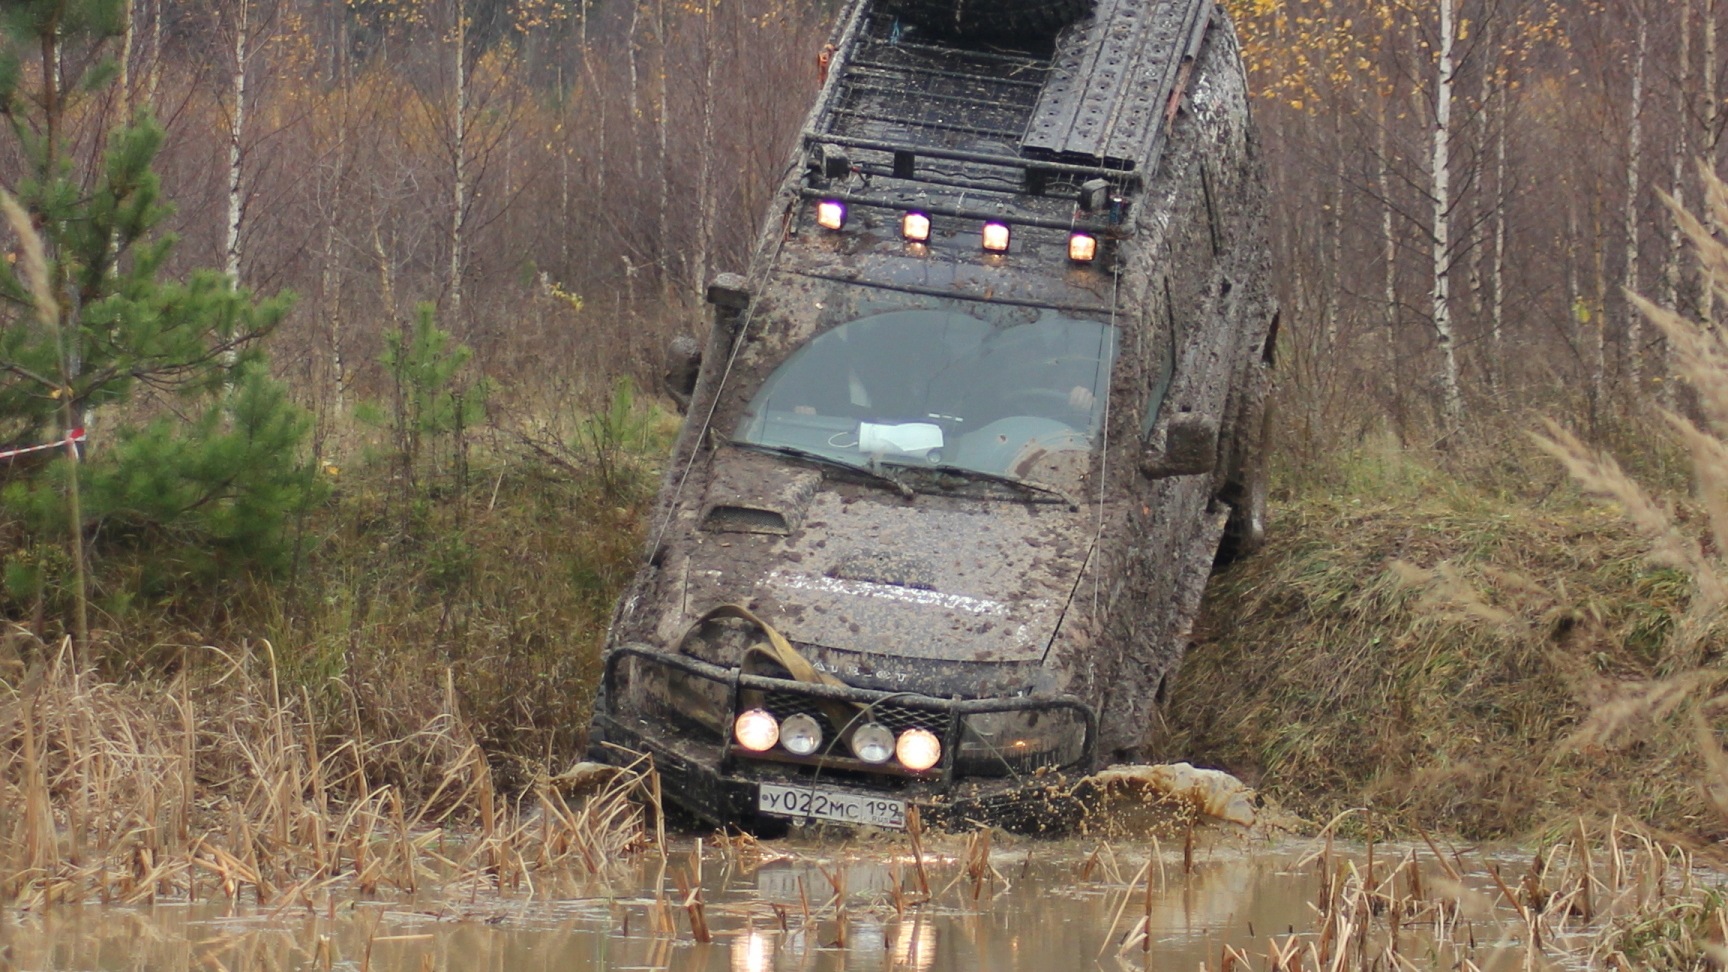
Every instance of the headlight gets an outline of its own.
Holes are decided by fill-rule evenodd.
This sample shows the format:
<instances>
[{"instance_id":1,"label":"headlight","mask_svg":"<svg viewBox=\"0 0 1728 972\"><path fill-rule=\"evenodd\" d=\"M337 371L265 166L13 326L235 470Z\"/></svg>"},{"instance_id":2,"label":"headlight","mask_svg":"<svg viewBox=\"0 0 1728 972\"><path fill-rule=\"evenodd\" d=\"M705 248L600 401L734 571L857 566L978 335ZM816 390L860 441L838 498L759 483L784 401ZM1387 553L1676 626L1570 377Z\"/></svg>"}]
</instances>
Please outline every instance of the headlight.
<instances>
[{"instance_id":1,"label":"headlight","mask_svg":"<svg viewBox=\"0 0 1728 972\"><path fill-rule=\"evenodd\" d=\"M773 747L780 737L780 726L773 715L762 709L752 709L740 715L736 720L734 729L735 737L742 747L753 752L763 752Z\"/></svg>"},{"instance_id":2,"label":"headlight","mask_svg":"<svg viewBox=\"0 0 1728 972\"><path fill-rule=\"evenodd\" d=\"M855 730L850 738L850 745L855 755L862 761L873 764L886 762L894 753L896 742L894 735L889 729L877 723L869 723Z\"/></svg>"},{"instance_id":3,"label":"headlight","mask_svg":"<svg viewBox=\"0 0 1728 972\"><path fill-rule=\"evenodd\" d=\"M808 714L798 713L787 718L780 727L780 743L787 751L799 756L808 756L817 751L823 741L823 732L817 720Z\"/></svg>"},{"instance_id":4,"label":"headlight","mask_svg":"<svg viewBox=\"0 0 1728 972\"><path fill-rule=\"evenodd\" d=\"M915 771L924 771L936 765L941 755L941 744L935 734L927 730L915 728L902 733L896 745L896 755L900 763L908 769Z\"/></svg>"},{"instance_id":5,"label":"headlight","mask_svg":"<svg viewBox=\"0 0 1728 972\"><path fill-rule=\"evenodd\" d=\"M1021 709L967 715L962 720L960 741L954 764L956 775L1003 776L1031 772L1045 767L1058 768L1077 762L1085 756L1086 723L1082 711L1061 705L1053 708Z\"/></svg>"},{"instance_id":6,"label":"headlight","mask_svg":"<svg viewBox=\"0 0 1728 972\"><path fill-rule=\"evenodd\" d=\"M1069 257L1072 262L1092 262L1097 256L1097 238L1087 233L1072 233L1069 240Z\"/></svg>"},{"instance_id":7,"label":"headlight","mask_svg":"<svg viewBox=\"0 0 1728 972\"><path fill-rule=\"evenodd\" d=\"M992 221L984 224L982 231L982 248L989 252L1004 253L1010 249L1011 231L1007 223Z\"/></svg>"}]
</instances>

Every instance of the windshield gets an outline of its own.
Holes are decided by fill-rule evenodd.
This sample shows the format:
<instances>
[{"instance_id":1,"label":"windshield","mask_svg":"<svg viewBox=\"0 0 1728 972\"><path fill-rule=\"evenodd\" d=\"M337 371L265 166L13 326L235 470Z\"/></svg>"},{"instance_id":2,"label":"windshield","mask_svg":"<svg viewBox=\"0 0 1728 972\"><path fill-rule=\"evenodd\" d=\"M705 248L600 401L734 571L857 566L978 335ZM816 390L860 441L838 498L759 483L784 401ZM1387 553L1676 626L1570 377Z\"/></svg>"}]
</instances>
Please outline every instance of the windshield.
<instances>
[{"instance_id":1,"label":"windshield","mask_svg":"<svg viewBox=\"0 0 1728 972\"><path fill-rule=\"evenodd\" d=\"M906 310L863 317L827 331L794 352L768 377L746 412L736 437L743 443L803 450L861 467L879 461L955 469L1070 485L1083 476L1102 420L1116 338L1113 326L1047 312L1035 320L1001 327L958 311Z\"/></svg>"}]
</instances>

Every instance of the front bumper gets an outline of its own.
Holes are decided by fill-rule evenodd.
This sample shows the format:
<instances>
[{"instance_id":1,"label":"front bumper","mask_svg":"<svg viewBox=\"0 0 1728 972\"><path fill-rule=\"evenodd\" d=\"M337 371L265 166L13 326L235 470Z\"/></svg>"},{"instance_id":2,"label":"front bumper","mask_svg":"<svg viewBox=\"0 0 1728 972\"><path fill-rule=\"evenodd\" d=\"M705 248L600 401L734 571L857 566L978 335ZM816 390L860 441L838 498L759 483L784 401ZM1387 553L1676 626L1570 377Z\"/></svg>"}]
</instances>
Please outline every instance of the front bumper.
<instances>
[{"instance_id":1,"label":"front bumper","mask_svg":"<svg viewBox=\"0 0 1728 972\"><path fill-rule=\"evenodd\" d=\"M832 791L893 798L918 809L921 821L940 827L974 819L1020 832L1056 832L1070 828L1078 816L1078 803L1069 795L1070 782L1093 770L1096 761L1097 719L1092 709L1073 697L959 699L813 683L753 674L643 645L626 644L608 652L591 734L590 758L620 764L646 753L659 771L663 796L708 825L753 828L763 816L757 800L761 784L821 787ZM783 751L750 754L733 744L730 721L740 709L741 696L759 705L765 698L783 720L786 710L818 712L835 702L861 707L897 731L914 725L934 731L943 742L942 760L921 774L890 764L870 764L833 752L802 758ZM1053 713L1083 730L1079 745L1064 744L1065 758L1016 769L1003 764L988 776L970 774L959 755L966 717L994 714ZM681 697L644 705L627 683L646 666L658 666L684 688ZM700 710L707 705L706 723L680 717L680 712Z\"/></svg>"}]
</instances>

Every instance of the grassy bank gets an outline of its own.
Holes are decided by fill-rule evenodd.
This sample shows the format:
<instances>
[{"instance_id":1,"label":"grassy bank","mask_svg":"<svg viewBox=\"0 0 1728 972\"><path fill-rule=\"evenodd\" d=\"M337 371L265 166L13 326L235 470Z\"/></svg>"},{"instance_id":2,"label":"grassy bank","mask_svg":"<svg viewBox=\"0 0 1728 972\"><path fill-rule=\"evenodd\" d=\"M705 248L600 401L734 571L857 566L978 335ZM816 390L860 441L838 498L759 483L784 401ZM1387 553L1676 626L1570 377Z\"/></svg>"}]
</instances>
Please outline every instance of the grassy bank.
<instances>
[{"instance_id":1,"label":"grassy bank","mask_svg":"<svg viewBox=\"0 0 1728 972\"><path fill-rule=\"evenodd\" d=\"M1267 549L1218 578L1209 592L1203 626L1182 670L1159 742L1161 753L1228 767L1288 807L1320 820L1359 805L1395 831L1421 827L1477 836L1520 835L1567 827L1576 815L1620 815L1660 829L1714 836L1722 821L1698 783L1703 777L1688 695L1662 680L1715 658L1681 657L1674 634L1692 596L1688 575L1650 562L1649 546L1612 507L1583 496L1559 466L1533 450L1526 435L1514 430L1471 457L1447 457L1454 470L1390 444L1371 445L1349 452L1278 502ZM1658 481L1674 477L1666 456L1645 453L1643 469ZM1720 643L1711 629L1691 643Z\"/></svg>"}]
</instances>

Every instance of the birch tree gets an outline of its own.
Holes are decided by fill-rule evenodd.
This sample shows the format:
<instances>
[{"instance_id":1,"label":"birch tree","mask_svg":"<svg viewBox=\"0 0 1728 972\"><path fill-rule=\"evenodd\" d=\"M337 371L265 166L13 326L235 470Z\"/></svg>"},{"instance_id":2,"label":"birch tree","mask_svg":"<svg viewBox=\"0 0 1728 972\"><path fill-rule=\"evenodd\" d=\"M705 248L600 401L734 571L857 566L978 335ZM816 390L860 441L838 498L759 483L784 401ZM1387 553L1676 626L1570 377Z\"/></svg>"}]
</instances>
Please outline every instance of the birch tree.
<instances>
[{"instance_id":1,"label":"birch tree","mask_svg":"<svg viewBox=\"0 0 1728 972\"><path fill-rule=\"evenodd\" d=\"M1639 5L1632 10L1636 21L1636 40L1629 94L1624 213L1624 293L1639 293L1641 289L1639 269L1641 221L1639 211L1642 188L1640 173L1642 160L1645 69L1649 47L1649 16ZM1628 300L1625 304L1627 345L1626 354L1627 386L1634 397L1642 395L1642 316Z\"/></svg>"},{"instance_id":2,"label":"birch tree","mask_svg":"<svg viewBox=\"0 0 1728 972\"><path fill-rule=\"evenodd\" d=\"M248 61L251 43L251 16L252 0L234 0L232 25L233 59L230 80L230 99L228 141L227 219L225 226L225 270L231 282L236 286L240 285L241 234L244 205L243 147L247 106Z\"/></svg>"},{"instance_id":3,"label":"birch tree","mask_svg":"<svg viewBox=\"0 0 1728 972\"><path fill-rule=\"evenodd\" d=\"M1465 414L1452 318L1450 276L1453 199L1450 178L1453 88L1456 82L1454 51L1457 40L1455 0L1439 0L1439 47L1435 78L1432 153L1430 157L1430 194L1432 202L1432 321L1441 358L1440 378L1443 398L1443 419L1445 431L1450 434L1458 432Z\"/></svg>"}]
</instances>

